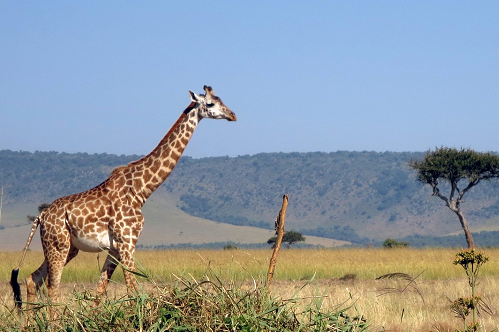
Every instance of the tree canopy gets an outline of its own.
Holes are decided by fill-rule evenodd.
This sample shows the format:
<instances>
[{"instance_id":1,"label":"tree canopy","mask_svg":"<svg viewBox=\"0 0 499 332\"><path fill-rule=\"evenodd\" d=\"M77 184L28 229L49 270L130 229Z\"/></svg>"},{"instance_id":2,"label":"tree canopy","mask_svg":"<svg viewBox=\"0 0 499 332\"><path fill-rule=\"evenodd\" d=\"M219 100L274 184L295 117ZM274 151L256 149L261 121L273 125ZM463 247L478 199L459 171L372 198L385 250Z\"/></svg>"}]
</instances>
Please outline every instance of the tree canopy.
<instances>
[{"instance_id":1,"label":"tree canopy","mask_svg":"<svg viewBox=\"0 0 499 332\"><path fill-rule=\"evenodd\" d=\"M289 248L293 243L301 242L305 241L305 237L299 232L293 231L286 231L283 236L283 238L282 242L287 243ZM276 237L274 236L267 241L268 244L274 245L276 241Z\"/></svg>"},{"instance_id":2,"label":"tree canopy","mask_svg":"<svg viewBox=\"0 0 499 332\"><path fill-rule=\"evenodd\" d=\"M444 201L447 207L457 215L461 223L469 248L474 248L474 242L469 228L468 223L461 210L462 197L473 187L477 185L481 180L488 180L499 177L499 156L491 153L482 153L469 149L459 149L442 147L429 152L425 155L424 159L419 161L413 160L409 161L409 166L417 171L418 180L431 186L433 191L433 195L438 197ZM450 186L449 192L447 196L442 194L439 187L439 181L447 182Z\"/></svg>"},{"instance_id":3,"label":"tree canopy","mask_svg":"<svg viewBox=\"0 0 499 332\"><path fill-rule=\"evenodd\" d=\"M428 152L422 161L411 161L409 166L418 171L418 179L422 182L432 185L438 185L438 180L442 179L447 181L451 184L457 184L460 180L465 179L469 180L468 185L474 186L481 180L499 177L499 157L491 153L480 153L470 149L459 149L444 147Z\"/></svg>"}]
</instances>

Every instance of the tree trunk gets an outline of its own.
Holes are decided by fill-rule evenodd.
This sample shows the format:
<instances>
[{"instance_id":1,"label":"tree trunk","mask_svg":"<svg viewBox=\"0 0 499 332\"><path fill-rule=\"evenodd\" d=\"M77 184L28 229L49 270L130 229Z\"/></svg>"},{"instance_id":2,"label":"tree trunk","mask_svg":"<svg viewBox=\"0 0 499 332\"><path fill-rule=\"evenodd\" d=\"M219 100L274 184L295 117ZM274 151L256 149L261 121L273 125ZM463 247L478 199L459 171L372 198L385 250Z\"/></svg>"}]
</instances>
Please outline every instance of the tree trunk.
<instances>
[{"instance_id":1,"label":"tree trunk","mask_svg":"<svg viewBox=\"0 0 499 332\"><path fill-rule=\"evenodd\" d=\"M458 211L454 211L457 215L460 221L462 227L465 234L465 237L468 245L468 249L472 249L475 248L474 241L472 235L472 234L469 228L468 223L463 213L459 210Z\"/></svg>"}]
</instances>

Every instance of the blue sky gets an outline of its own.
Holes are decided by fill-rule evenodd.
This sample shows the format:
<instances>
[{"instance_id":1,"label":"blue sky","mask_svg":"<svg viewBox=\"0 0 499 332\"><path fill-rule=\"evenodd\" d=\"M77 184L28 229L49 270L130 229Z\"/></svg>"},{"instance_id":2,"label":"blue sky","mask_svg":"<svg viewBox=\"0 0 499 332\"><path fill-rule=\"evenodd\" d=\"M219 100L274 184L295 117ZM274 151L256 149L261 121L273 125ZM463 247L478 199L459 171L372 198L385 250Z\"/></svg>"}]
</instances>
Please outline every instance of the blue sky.
<instances>
[{"instance_id":1,"label":"blue sky","mask_svg":"<svg viewBox=\"0 0 499 332\"><path fill-rule=\"evenodd\" d=\"M247 155L261 152L362 151L423 151L439 146L464 147L482 151L499 151L499 2L491 1L218 1L104 2L0 1L0 149L126 154L145 154L152 150L189 103L188 89L201 94L203 85L210 85L239 118L237 122L206 120L201 122L185 153L194 157Z\"/></svg>"}]
</instances>

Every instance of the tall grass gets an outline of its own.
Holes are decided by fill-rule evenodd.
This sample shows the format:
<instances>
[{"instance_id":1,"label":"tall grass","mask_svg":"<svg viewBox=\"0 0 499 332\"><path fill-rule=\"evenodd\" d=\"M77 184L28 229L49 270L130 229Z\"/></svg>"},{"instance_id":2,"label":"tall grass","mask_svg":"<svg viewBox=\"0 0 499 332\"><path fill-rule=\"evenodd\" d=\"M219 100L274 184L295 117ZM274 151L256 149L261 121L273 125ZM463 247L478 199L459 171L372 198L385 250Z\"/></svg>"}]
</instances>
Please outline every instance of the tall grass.
<instances>
[{"instance_id":1,"label":"tall grass","mask_svg":"<svg viewBox=\"0 0 499 332\"><path fill-rule=\"evenodd\" d=\"M317 279L330 279L339 278L347 274L355 274L358 279L372 280L381 275L394 272L401 272L413 275L423 273L421 277L425 280L448 280L462 277L462 268L452 265L456 250L452 249L361 249L324 249L312 250L284 249L280 252L274 277L275 280L306 280L315 275ZM207 264L221 279L241 281L266 275L272 250L167 250L165 251L137 251L136 256L137 262L149 270L151 274L165 281L174 281L173 273L177 274L188 273L199 279L204 275ZM86 253L81 253L65 267L62 282L94 283L98 280L100 268L105 258L105 252L99 255ZM17 265L21 256L21 252L0 252L0 280L8 280L12 268ZM29 252L19 278L23 278L36 269L43 260L43 254L39 252ZM483 266L482 276L499 276L499 264L494 264L494 258L499 256L499 249L487 249L486 253L491 257L491 263ZM112 277L118 281L122 281L122 274L118 272Z\"/></svg>"},{"instance_id":2,"label":"tall grass","mask_svg":"<svg viewBox=\"0 0 499 332\"><path fill-rule=\"evenodd\" d=\"M359 315L351 316L349 312L357 312L352 304L344 303L333 311L323 309L324 297L320 295L304 298L297 297L297 292L291 297L284 300L273 295L264 284L254 281L253 285L238 284L234 281L224 282L208 268L203 279L198 281L194 278L174 277L178 280L171 286L160 286L148 276L143 290L133 292L132 296L109 298L96 307L92 307L93 297L87 290L75 291L65 296L64 304L54 304L44 299L19 315L11 310L0 310L0 329L8 331L189 331L366 331L368 326L365 318Z\"/></svg>"},{"instance_id":3,"label":"tall grass","mask_svg":"<svg viewBox=\"0 0 499 332\"><path fill-rule=\"evenodd\" d=\"M361 315L368 318L372 331L378 330L415 332L424 331L454 331L460 324L459 318L454 317L450 309L451 300L464 296L469 292L468 281L460 266L453 265L456 250L452 249L365 249L306 250L282 249L278 259L273 283L268 297L259 300L277 305L288 304L280 310L290 310L298 314L306 312L307 308L320 308L321 314L340 312L348 306L347 314L351 317ZM139 251L136 255L138 265L145 268L160 288L146 287L147 307L154 307L158 301L157 297L172 300L170 287L178 286L177 295L199 284L195 289L207 292L225 291L229 294L239 293L245 299L254 299L255 292L263 294L257 280L265 280L268 264L271 254L270 250L201 250L197 251ZM499 249L485 249L485 253L490 257L490 262L482 266L477 291L494 310L492 315L486 315L480 319L486 331L499 331L499 317L497 313L499 302ZM86 294L95 287L99 273L99 263L95 254L81 254L64 269L63 280L66 286L65 291L71 303L75 302L73 293ZM7 284L11 269L18 264L20 253L5 253L0 253L0 276L5 283L0 286L0 300L6 310L13 307L12 295ZM113 278L116 282L112 284L108 292L111 300L108 304L111 308L128 303L123 297L126 292L122 283L122 274L118 269ZM32 272L44 260L40 252L29 252L25 266L21 270L20 279ZM376 280L379 276L397 272L417 277L410 288L407 281L399 278ZM208 283L205 277L208 269L212 275ZM148 285L151 281L140 279L143 285ZM100 255L100 265L106 256ZM266 308L273 308L269 303ZM286 306L293 304L293 308Z\"/></svg>"}]
</instances>

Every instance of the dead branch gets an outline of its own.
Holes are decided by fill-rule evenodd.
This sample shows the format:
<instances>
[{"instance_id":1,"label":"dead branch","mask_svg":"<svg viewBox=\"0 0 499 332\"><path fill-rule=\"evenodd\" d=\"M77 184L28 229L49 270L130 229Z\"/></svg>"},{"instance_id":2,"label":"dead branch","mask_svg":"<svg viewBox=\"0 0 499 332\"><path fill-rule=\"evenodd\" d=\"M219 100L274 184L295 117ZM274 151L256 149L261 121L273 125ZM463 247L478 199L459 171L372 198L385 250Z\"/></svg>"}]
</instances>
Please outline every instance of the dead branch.
<instances>
[{"instance_id":1,"label":"dead branch","mask_svg":"<svg viewBox=\"0 0 499 332\"><path fill-rule=\"evenodd\" d=\"M272 256L270 262L268 273L268 278L267 287L269 287L271 283L274 274L275 266L277 260L277 256L281 246L284 233L284 229L286 209L288 204L288 196L284 194L283 198L282 207L276 219L275 224L276 236L276 240Z\"/></svg>"}]
</instances>

